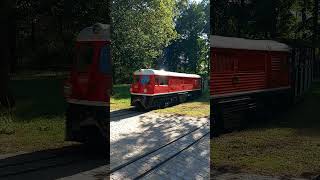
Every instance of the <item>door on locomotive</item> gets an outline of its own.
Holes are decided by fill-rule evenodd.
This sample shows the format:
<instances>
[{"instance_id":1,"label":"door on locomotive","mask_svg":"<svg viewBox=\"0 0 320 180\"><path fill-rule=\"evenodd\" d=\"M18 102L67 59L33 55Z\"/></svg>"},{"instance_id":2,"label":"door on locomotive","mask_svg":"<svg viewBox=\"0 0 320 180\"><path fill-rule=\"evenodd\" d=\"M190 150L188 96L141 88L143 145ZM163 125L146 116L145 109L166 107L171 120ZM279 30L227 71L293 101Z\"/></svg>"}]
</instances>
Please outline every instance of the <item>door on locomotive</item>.
<instances>
[{"instance_id":1,"label":"door on locomotive","mask_svg":"<svg viewBox=\"0 0 320 180\"><path fill-rule=\"evenodd\" d=\"M97 144L107 144L107 140L109 137L109 128L110 106L111 78L110 30L110 26L108 25L98 23L90 27L84 29L78 34L76 45L75 57L71 73L64 86L64 93L68 106L66 114L66 140L71 141L85 142Z\"/></svg>"}]
</instances>

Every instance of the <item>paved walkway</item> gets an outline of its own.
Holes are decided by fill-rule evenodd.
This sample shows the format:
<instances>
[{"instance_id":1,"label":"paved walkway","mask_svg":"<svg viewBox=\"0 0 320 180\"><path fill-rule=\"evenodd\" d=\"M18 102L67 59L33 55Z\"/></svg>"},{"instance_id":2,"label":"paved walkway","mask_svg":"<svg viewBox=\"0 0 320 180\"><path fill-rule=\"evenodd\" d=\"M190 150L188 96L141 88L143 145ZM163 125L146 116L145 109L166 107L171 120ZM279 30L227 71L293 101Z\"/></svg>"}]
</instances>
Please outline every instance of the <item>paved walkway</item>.
<instances>
[{"instance_id":1,"label":"paved walkway","mask_svg":"<svg viewBox=\"0 0 320 180\"><path fill-rule=\"evenodd\" d=\"M110 129L110 168L112 169L122 164L131 160L140 155L148 152L153 150L174 140L180 136L190 131L203 125L209 121L205 118L194 118L190 117L165 115L161 115L154 113L147 113L145 114L113 121L111 116Z\"/></svg>"},{"instance_id":2,"label":"paved walkway","mask_svg":"<svg viewBox=\"0 0 320 180\"><path fill-rule=\"evenodd\" d=\"M142 179L161 179L165 180L174 179L196 179L200 180L205 179L209 179L210 170L209 163L210 163L209 159L210 155L209 144L210 139L208 134L207 136L197 143L183 152L179 155L169 161L161 167L153 171Z\"/></svg>"},{"instance_id":3,"label":"paved walkway","mask_svg":"<svg viewBox=\"0 0 320 180\"><path fill-rule=\"evenodd\" d=\"M136 178L149 179L179 179L183 178L200 179L209 179L209 140L208 136L209 130L208 119L204 118L196 118L180 116L168 116L151 113L147 113L142 115L111 121L111 142L110 146L111 152L110 160L111 162L110 166L113 171L111 175L111 179L132 179Z\"/></svg>"}]
</instances>

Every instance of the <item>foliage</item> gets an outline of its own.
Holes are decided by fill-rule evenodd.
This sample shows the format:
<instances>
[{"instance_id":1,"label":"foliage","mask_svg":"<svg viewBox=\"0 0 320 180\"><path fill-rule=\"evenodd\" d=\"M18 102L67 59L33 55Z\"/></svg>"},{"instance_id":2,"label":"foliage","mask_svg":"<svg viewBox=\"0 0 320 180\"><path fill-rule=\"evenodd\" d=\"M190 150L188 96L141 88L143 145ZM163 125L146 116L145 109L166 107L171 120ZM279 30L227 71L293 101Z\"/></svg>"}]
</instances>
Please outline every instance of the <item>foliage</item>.
<instances>
[{"instance_id":1,"label":"foliage","mask_svg":"<svg viewBox=\"0 0 320 180\"><path fill-rule=\"evenodd\" d=\"M176 29L179 35L178 39L175 41L166 49L162 63L162 66L166 69L172 71L177 71L181 72L203 74L206 76L208 73L208 46L209 46L207 37L209 20L209 2L205 0L200 3L191 2L188 6L183 8L178 15L176 21Z\"/></svg>"},{"instance_id":2,"label":"foliage","mask_svg":"<svg viewBox=\"0 0 320 180\"><path fill-rule=\"evenodd\" d=\"M11 111L11 109L7 110L6 110L3 112L0 111L0 135L2 134L11 135L9 134L14 134L14 130L12 126L13 119L14 119L13 115Z\"/></svg>"},{"instance_id":3,"label":"foliage","mask_svg":"<svg viewBox=\"0 0 320 180\"><path fill-rule=\"evenodd\" d=\"M319 3L318 0L275 0L265 1L253 0L249 1L243 0L230 1L214 0L211 5L212 17L211 22L212 32L210 33L220 35L268 39L302 39L311 41L311 38L316 34L314 30L318 25L318 21L312 21L313 17L317 16L319 12L314 9L316 3Z\"/></svg>"},{"instance_id":4,"label":"foliage","mask_svg":"<svg viewBox=\"0 0 320 180\"><path fill-rule=\"evenodd\" d=\"M130 76L133 71L142 68L159 68L163 65L170 66L170 64L178 63L178 71L193 72L199 73L200 71L208 69L205 59L207 55L207 51L205 51L207 40L202 38L202 33L206 33L208 30L209 9L208 0L204 0L201 4L192 3L188 0L129 0L131 1L119 0L111 1L105 0L89 1L81 0L77 1L73 0L36 0L32 1L20 0L16 4L16 19L17 33L16 54L17 60L12 62L12 67L33 68L37 68L45 70L53 66L67 66L72 62L73 56L74 41L77 34L82 28L89 26L97 22L108 23L112 23L112 28L113 50L112 48L114 80L118 83L123 82L130 82ZM164 63L168 45L171 50L177 47L178 52L174 52L176 59L170 58L166 61L174 61Z\"/></svg>"},{"instance_id":5,"label":"foliage","mask_svg":"<svg viewBox=\"0 0 320 180\"><path fill-rule=\"evenodd\" d=\"M33 1L21 0L17 2L16 10L17 38L17 54L19 65L46 66L61 64L70 64L72 56L74 44L74 40L78 32L83 28L91 25L97 22L110 23L109 8L109 0L103 0L89 1L81 0L77 1L73 0L35 0Z\"/></svg>"},{"instance_id":6,"label":"foliage","mask_svg":"<svg viewBox=\"0 0 320 180\"><path fill-rule=\"evenodd\" d=\"M123 0L115 0L112 4L111 12L112 18L112 23L113 33L112 31L113 47L112 51L113 55L114 78L120 82L128 81L132 72L138 69L143 68L155 67L157 64L157 58L161 55L163 48L169 45L170 41L176 38L176 32L174 28L174 22L175 12L174 12L176 4L174 0L133 0L129 1Z\"/></svg>"}]
</instances>

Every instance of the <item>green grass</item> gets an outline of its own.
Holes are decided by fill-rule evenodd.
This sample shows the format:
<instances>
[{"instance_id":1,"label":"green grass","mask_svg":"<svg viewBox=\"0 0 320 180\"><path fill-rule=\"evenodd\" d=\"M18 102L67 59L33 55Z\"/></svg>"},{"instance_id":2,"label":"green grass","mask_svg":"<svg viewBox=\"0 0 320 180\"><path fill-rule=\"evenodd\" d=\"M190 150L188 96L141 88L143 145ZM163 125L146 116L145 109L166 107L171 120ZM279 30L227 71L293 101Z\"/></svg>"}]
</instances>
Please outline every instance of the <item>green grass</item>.
<instances>
[{"instance_id":1,"label":"green grass","mask_svg":"<svg viewBox=\"0 0 320 180\"><path fill-rule=\"evenodd\" d=\"M155 112L165 114L169 114L182 115L196 117L209 117L210 111L209 92L205 92L201 97L189 102L187 102L170 107L162 109L158 109L153 112Z\"/></svg>"},{"instance_id":2,"label":"green grass","mask_svg":"<svg viewBox=\"0 0 320 180\"><path fill-rule=\"evenodd\" d=\"M202 97L196 99L192 101L184 103L174 106L162 109L158 109L153 111L153 112L165 114L171 114L182 115L198 117L205 117L209 116L210 109L209 96L209 92L205 92ZM111 110L116 110L130 108L130 85L114 85L113 90L113 95L111 98Z\"/></svg>"},{"instance_id":3,"label":"green grass","mask_svg":"<svg viewBox=\"0 0 320 180\"><path fill-rule=\"evenodd\" d=\"M0 153L5 153L23 151L33 151L64 146L70 144L70 143L64 141L64 133L65 135L64 122L65 118L64 116L66 105L63 96L63 80L52 79L48 80L44 79L35 79L31 80L17 80L11 81L11 86L16 99L16 107L12 111L12 116L9 116L7 110L0 109L0 121L5 123L8 127L0 133Z\"/></svg>"},{"instance_id":4,"label":"green grass","mask_svg":"<svg viewBox=\"0 0 320 180\"><path fill-rule=\"evenodd\" d=\"M226 134L211 141L211 158L214 168L226 167L232 169L236 169L242 172L256 173L270 175L285 175L308 178L320 172L320 120L319 116L320 98L320 84L316 84L313 89L306 97L304 101L286 112L273 119L262 127L251 128L248 130Z\"/></svg>"},{"instance_id":5,"label":"green grass","mask_svg":"<svg viewBox=\"0 0 320 180\"><path fill-rule=\"evenodd\" d=\"M10 85L16 98L16 106L9 114L7 110L0 108L0 145L0 154L22 151L34 151L60 147L68 145L72 143L64 141L65 129L65 114L66 104L63 95L63 79L57 79L53 78L47 79L43 77L40 78L12 80ZM204 96L197 100L172 107L155 111L161 113L180 114L194 116L207 116L209 112L208 93ZM111 99L111 110L130 108L130 100L129 85L116 85L114 88L114 93Z\"/></svg>"},{"instance_id":6,"label":"green grass","mask_svg":"<svg viewBox=\"0 0 320 180\"><path fill-rule=\"evenodd\" d=\"M130 108L130 85L126 84L121 84L123 85L114 85L113 88L113 95L111 96L110 103L111 103L110 107L111 111L114 110L125 109Z\"/></svg>"}]
</instances>

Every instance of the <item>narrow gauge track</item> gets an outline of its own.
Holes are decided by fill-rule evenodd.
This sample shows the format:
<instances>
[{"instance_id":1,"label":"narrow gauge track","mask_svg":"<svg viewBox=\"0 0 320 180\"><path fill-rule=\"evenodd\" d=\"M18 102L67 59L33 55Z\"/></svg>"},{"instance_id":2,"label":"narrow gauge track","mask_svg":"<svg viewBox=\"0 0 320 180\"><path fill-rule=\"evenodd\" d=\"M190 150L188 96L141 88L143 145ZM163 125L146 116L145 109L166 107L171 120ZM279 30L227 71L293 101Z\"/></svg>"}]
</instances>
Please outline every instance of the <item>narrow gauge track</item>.
<instances>
[{"instance_id":1,"label":"narrow gauge track","mask_svg":"<svg viewBox=\"0 0 320 180\"><path fill-rule=\"evenodd\" d=\"M127 108L129 109L124 109L113 111L110 112L110 117L111 121L120 120L120 119L132 117L140 115L149 112L147 111L143 111L143 112L135 110L137 109L135 108Z\"/></svg>"},{"instance_id":2,"label":"narrow gauge track","mask_svg":"<svg viewBox=\"0 0 320 180\"><path fill-rule=\"evenodd\" d=\"M0 160L0 179L13 179L16 177L22 176L29 173L39 172L53 168L61 168L74 165L88 160L87 154L84 154L83 149L79 146L71 146L73 147L64 148L47 152L36 152L31 154L33 155L27 154L23 154L12 157L8 157Z\"/></svg>"},{"instance_id":3,"label":"narrow gauge track","mask_svg":"<svg viewBox=\"0 0 320 180\"><path fill-rule=\"evenodd\" d=\"M112 176L112 174L133 164L136 162L145 158L148 156L151 156L156 153L171 145L174 145L174 143L178 143L179 140L181 140L189 135L191 136L195 134L206 126L210 126L206 123L194 129L193 129L186 133L171 141L170 142L143 154L129 161L111 169L109 175ZM185 147L179 150L173 154L171 156L167 157L160 162L153 166L149 169L133 177L133 179L140 179L161 166L178 155L192 146L204 138L204 137L209 135L210 131L211 130L206 130L199 138L195 139Z\"/></svg>"},{"instance_id":4,"label":"narrow gauge track","mask_svg":"<svg viewBox=\"0 0 320 180\"><path fill-rule=\"evenodd\" d=\"M16 177L21 176L25 174L41 171L47 170L53 168L62 168L66 166L72 166L87 160L84 154L84 147L78 146L74 146L60 149L56 150L50 150L46 152L34 152L38 155L22 154L11 157L7 157L0 160L0 179L9 179L12 177ZM135 110L135 108L130 108L111 112L111 119L119 119L136 116L145 113L141 112Z\"/></svg>"}]
</instances>

